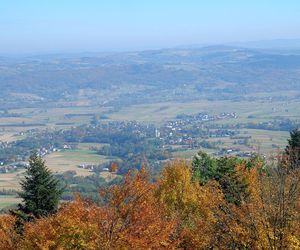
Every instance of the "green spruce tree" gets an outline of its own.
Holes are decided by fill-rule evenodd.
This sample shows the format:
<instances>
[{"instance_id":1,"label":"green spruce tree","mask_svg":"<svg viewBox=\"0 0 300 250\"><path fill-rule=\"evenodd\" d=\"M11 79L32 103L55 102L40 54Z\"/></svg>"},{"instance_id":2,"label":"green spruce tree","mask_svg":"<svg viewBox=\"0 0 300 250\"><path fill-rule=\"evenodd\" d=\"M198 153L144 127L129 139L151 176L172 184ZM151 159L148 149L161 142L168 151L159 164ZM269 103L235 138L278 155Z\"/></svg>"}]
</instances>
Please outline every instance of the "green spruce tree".
<instances>
[{"instance_id":1,"label":"green spruce tree","mask_svg":"<svg viewBox=\"0 0 300 250\"><path fill-rule=\"evenodd\" d=\"M16 228L22 230L23 222L29 221L46 216L50 215L56 212L58 207L59 200L62 193L62 188L60 188L59 183L52 174L50 170L45 166L45 162L37 154L33 154L29 160L29 166L26 171L25 178L20 182L22 190L19 195L22 199L22 203L18 204L18 209L11 212L17 216L17 221Z\"/></svg>"}]
</instances>

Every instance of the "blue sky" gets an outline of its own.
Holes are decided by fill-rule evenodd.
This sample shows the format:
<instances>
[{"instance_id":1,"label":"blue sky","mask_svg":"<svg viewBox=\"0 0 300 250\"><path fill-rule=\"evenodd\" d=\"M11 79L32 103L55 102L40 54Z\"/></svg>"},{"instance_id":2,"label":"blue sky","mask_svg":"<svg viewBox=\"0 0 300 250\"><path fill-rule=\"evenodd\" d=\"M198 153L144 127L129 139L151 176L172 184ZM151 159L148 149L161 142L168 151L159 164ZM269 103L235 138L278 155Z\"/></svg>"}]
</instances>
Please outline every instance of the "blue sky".
<instances>
[{"instance_id":1,"label":"blue sky","mask_svg":"<svg viewBox=\"0 0 300 250\"><path fill-rule=\"evenodd\" d=\"M223 43L234 41L245 41L275 39L295 39L300 38L300 0L294 0L146 0L0 0L0 53L29 53L107 51L134 50L170 47L192 44Z\"/></svg>"}]
</instances>

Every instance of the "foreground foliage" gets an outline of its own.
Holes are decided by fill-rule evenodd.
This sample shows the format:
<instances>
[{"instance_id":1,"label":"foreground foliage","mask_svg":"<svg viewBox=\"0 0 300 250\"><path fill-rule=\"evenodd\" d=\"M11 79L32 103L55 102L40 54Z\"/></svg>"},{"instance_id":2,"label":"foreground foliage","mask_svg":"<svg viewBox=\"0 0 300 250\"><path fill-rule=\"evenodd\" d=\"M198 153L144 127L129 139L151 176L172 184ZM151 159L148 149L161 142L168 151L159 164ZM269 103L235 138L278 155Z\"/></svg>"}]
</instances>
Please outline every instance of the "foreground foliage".
<instances>
[{"instance_id":1,"label":"foreground foliage","mask_svg":"<svg viewBox=\"0 0 300 250\"><path fill-rule=\"evenodd\" d=\"M275 163L266 163L258 158L250 160L241 160L234 158L213 159L206 155L197 158L193 165L189 162L182 160L176 160L168 164L163 170L157 181L151 182L144 168L135 173L127 173L122 185L116 185L100 191L100 195L105 202L103 206L83 199L77 194L74 201L62 205L55 214L38 218L25 224L23 234L19 234L14 230L15 216L1 216L0 221L0 249L300 249L300 169L294 166L295 161L290 159L290 154L285 153L278 157Z\"/></svg>"},{"instance_id":2,"label":"foreground foliage","mask_svg":"<svg viewBox=\"0 0 300 250\"><path fill-rule=\"evenodd\" d=\"M175 221L167 219L164 213L164 204L159 203L154 196L156 185L149 182L147 173L143 169L136 174L129 173L125 178L123 185L111 187L101 191L100 195L104 197L107 201L107 205L103 206L99 206L92 202L81 199L78 194L74 201L63 205L55 215L39 219L34 222L28 222L25 226L23 235L19 236L13 229L14 224L14 220L13 216L7 216L1 217L1 230L0 249L7 249L7 240L12 248L19 249L132 249L161 248L170 247L175 244L169 236L173 234L175 227ZM15 238L19 239L15 241L9 239Z\"/></svg>"}]
</instances>

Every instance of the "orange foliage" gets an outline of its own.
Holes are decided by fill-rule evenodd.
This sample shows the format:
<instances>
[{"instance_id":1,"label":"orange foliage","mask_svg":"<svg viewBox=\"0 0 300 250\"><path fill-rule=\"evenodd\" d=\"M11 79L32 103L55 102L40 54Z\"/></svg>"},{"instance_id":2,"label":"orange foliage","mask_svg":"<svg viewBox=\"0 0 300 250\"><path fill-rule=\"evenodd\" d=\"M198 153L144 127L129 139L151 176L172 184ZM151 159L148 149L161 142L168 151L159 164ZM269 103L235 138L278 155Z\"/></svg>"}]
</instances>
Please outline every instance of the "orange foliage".
<instances>
[{"instance_id":1,"label":"orange foliage","mask_svg":"<svg viewBox=\"0 0 300 250\"><path fill-rule=\"evenodd\" d=\"M158 203L154 196L154 189L155 185L149 182L147 174L143 168L141 171L134 175L129 174L125 177L124 184L119 186L114 186L101 192L102 195L108 198L108 205L102 207L90 202L82 200L78 195L73 202L63 205L56 215L29 223L25 225L24 238L21 243L24 249L126 249L167 248L171 246L170 236L173 234L174 224L172 220L167 220L164 215L163 205Z\"/></svg>"},{"instance_id":2,"label":"orange foliage","mask_svg":"<svg viewBox=\"0 0 300 250\"><path fill-rule=\"evenodd\" d=\"M113 162L111 165L110 171L113 173L116 173L118 171L118 167L117 163Z\"/></svg>"},{"instance_id":3,"label":"orange foliage","mask_svg":"<svg viewBox=\"0 0 300 250\"><path fill-rule=\"evenodd\" d=\"M159 248L170 245L170 237L173 232L174 226L173 221L166 219L164 215L164 205L157 202L154 196L154 192L155 184L150 183L148 179L148 175L143 167L136 175L127 174L125 177L124 184L120 186L114 186L105 190L101 194L104 196L108 196L108 205L104 212L106 219L102 229L105 235L106 243L102 247L109 249L123 248L127 249L144 249Z\"/></svg>"},{"instance_id":4,"label":"orange foliage","mask_svg":"<svg viewBox=\"0 0 300 250\"><path fill-rule=\"evenodd\" d=\"M0 249L12 250L17 248L17 243L19 239L19 235L17 235L14 229L15 222L15 218L12 216L0 216Z\"/></svg>"},{"instance_id":5,"label":"orange foliage","mask_svg":"<svg viewBox=\"0 0 300 250\"><path fill-rule=\"evenodd\" d=\"M75 201L64 205L56 215L46 218L38 220L34 223L28 223L25 227L24 238L21 245L26 249L96 249L96 243L98 236L98 228L97 221L99 214L99 208L92 203L84 201L77 195Z\"/></svg>"}]
</instances>

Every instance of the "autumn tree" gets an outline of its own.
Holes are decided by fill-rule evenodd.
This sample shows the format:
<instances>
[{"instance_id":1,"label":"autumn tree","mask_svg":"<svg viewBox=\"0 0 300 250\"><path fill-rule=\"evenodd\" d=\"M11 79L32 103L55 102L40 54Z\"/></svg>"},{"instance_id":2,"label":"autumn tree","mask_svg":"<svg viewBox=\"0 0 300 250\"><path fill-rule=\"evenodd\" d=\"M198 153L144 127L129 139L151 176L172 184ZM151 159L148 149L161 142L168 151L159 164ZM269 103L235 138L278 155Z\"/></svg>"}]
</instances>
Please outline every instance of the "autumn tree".
<instances>
[{"instance_id":1,"label":"autumn tree","mask_svg":"<svg viewBox=\"0 0 300 250\"><path fill-rule=\"evenodd\" d=\"M221 191L215 183L209 182L204 186L200 186L198 181L193 180L191 165L189 162L182 160L175 160L163 168L161 175L158 181L158 187L156 194L161 202L166 206L167 215L177 220L176 235L181 241L180 246L185 249L208 249L213 243L215 223L217 222L215 216L216 211L223 200L223 196Z\"/></svg>"},{"instance_id":2,"label":"autumn tree","mask_svg":"<svg viewBox=\"0 0 300 250\"><path fill-rule=\"evenodd\" d=\"M155 184L149 182L147 172L143 168L137 174L129 174L125 177L123 185L118 186L114 186L102 191L101 195L107 199L107 204L103 206L98 206L92 202L85 201L78 197L72 202L61 207L58 213L51 216L39 219L34 222L26 223L24 231L24 238L21 242L25 249L154 249L171 248L175 244L171 237L174 232L174 222L166 218L164 210L164 205L158 202L154 195Z\"/></svg>"},{"instance_id":3,"label":"autumn tree","mask_svg":"<svg viewBox=\"0 0 300 250\"><path fill-rule=\"evenodd\" d=\"M300 177L298 168L290 172L285 154L278 159L276 164L266 166L254 161L255 165L251 168L245 168L245 166L238 166L237 171L247 179L249 195L246 200L243 200L239 206L229 203L221 209L222 213L219 213L219 222L221 226L217 234L220 247L224 245L226 249L299 249L300 245L300 240L299 223L300 219L299 215L300 207Z\"/></svg>"},{"instance_id":4,"label":"autumn tree","mask_svg":"<svg viewBox=\"0 0 300 250\"><path fill-rule=\"evenodd\" d=\"M110 172L115 173L118 171L118 164L116 162L112 162L110 168Z\"/></svg>"},{"instance_id":5,"label":"autumn tree","mask_svg":"<svg viewBox=\"0 0 300 250\"><path fill-rule=\"evenodd\" d=\"M148 174L143 167L139 172L135 174L129 173L125 176L123 185L117 186L113 186L101 192L101 195L106 199L108 204L105 208L105 223L101 218L100 222L102 226L101 231L103 234L103 240L99 247L102 249L107 249L126 248L133 249L158 248L170 245L170 236L172 235L174 228L174 224L172 220L167 220L164 211L164 204L158 202L154 195L155 184L149 182L148 178L149 178Z\"/></svg>"},{"instance_id":6,"label":"autumn tree","mask_svg":"<svg viewBox=\"0 0 300 250\"><path fill-rule=\"evenodd\" d=\"M260 233L258 234L261 246L270 249L300 249L300 232L299 228L300 224L300 172L298 167L294 169L289 169L289 164L285 154L279 156L275 164L269 166L266 173L262 175L257 173L258 176L251 186L252 200L247 206L247 216L254 215L251 219L256 222L253 228L256 228ZM264 225L262 227L258 225Z\"/></svg>"},{"instance_id":7,"label":"autumn tree","mask_svg":"<svg viewBox=\"0 0 300 250\"><path fill-rule=\"evenodd\" d=\"M57 213L50 216L39 219L33 222L26 223L22 240L20 242L21 249L63 249L67 250L80 249L91 250L98 249L96 245L100 238L102 241L102 232L100 231L98 222L101 217L101 209L93 203L82 199L79 195L76 195L75 200L70 203L63 204Z\"/></svg>"}]
</instances>

